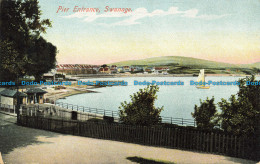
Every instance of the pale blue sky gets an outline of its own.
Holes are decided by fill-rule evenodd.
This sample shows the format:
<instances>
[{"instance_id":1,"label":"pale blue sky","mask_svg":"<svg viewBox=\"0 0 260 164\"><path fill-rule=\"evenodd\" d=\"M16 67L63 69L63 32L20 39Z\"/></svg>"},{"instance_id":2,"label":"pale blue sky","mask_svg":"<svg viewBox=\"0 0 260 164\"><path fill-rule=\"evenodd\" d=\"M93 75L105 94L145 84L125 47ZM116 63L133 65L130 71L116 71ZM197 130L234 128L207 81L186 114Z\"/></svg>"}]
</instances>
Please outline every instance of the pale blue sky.
<instances>
[{"instance_id":1,"label":"pale blue sky","mask_svg":"<svg viewBox=\"0 0 260 164\"><path fill-rule=\"evenodd\" d=\"M260 0L254 0L159 0L133 0L129 1L109 0L39 0L42 12L43 12L42 18L48 18L52 21L53 27L47 30L46 38L57 46L59 50L58 59L58 63L81 63L98 64L124 60L145 58L159 56L187 56L219 61L238 63L260 62ZM81 14L73 12L74 6L89 8L99 8L102 12L95 14ZM103 12L106 6L117 8L131 8L133 12L125 14L123 13L107 13ZM70 8L68 12L62 12L56 13L59 6Z\"/></svg>"}]
</instances>

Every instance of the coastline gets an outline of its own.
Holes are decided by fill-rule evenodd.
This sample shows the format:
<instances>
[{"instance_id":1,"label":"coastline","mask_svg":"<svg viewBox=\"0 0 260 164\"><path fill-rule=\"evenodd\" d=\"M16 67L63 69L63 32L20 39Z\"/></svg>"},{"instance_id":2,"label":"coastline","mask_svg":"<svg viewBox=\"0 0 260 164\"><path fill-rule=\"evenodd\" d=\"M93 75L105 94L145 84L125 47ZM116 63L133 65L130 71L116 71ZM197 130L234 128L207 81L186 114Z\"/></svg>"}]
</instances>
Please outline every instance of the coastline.
<instances>
[{"instance_id":1,"label":"coastline","mask_svg":"<svg viewBox=\"0 0 260 164\"><path fill-rule=\"evenodd\" d=\"M97 92L90 89L98 88L98 86L97 86L77 85L77 80L81 79L96 78L109 78L128 77L197 77L192 74L170 74L166 75L150 74L83 74L79 75L71 75L67 76L71 79L75 80L76 81L72 81L72 85L70 86L66 86L66 89L54 90L54 88L50 88L45 91L49 92L45 95L45 99L49 99L49 101L55 101L59 99L63 99L69 96L86 93L93 93ZM228 76L235 77L244 77L249 76L251 75L237 74L208 74L205 76L212 77L230 77ZM256 75L254 76L259 77L260 75Z\"/></svg>"},{"instance_id":2,"label":"coastline","mask_svg":"<svg viewBox=\"0 0 260 164\"><path fill-rule=\"evenodd\" d=\"M64 89L55 90L54 88L49 88L45 90L49 93L47 93L45 94L45 98L46 100L51 102L54 101L61 99L63 99L69 96L80 94L87 93L94 93L97 91L93 91L89 89L98 88L95 86L83 86L75 85L75 83L71 86L66 86L66 88Z\"/></svg>"},{"instance_id":3,"label":"coastline","mask_svg":"<svg viewBox=\"0 0 260 164\"><path fill-rule=\"evenodd\" d=\"M199 75L189 74L169 74L165 75L161 74L132 74L124 73L126 74L121 73L123 74L88 74L70 75L66 75L69 77L73 79L88 78L109 78L126 77L195 77ZM221 76L225 77L229 76L240 77L244 77L249 76L251 75L239 74L206 74L206 76L217 77L221 77ZM260 76L260 75L255 75L256 77Z\"/></svg>"}]
</instances>

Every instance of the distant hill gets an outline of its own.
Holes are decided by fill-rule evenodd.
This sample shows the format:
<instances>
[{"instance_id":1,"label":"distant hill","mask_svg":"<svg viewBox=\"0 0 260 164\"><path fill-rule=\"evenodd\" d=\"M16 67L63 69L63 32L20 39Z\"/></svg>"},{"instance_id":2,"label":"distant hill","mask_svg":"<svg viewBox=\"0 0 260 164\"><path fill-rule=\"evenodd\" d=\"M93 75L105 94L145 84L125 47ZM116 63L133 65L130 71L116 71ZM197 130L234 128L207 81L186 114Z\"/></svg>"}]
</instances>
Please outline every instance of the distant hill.
<instances>
[{"instance_id":1,"label":"distant hill","mask_svg":"<svg viewBox=\"0 0 260 164\"><path fill-rule=\"evenodd\" d=\"M167 56L163 57L157 57L144 59L138 60L134 60L124 61L120 62L112 63L111 64L119 66L128 65L135 65L154 66L161 66L166 65L170 66L177 65L184 67L199 68L219 68L217 69L226 68L251 68L253 67L260 68L260 62L251 64L240 65L238 64L233 64L218 62L200 59L190 57L172 56Z\"/></svg>"},{"instance_id":2,"label":"distant hill","mask_svg":"<svg viewBox=\"0 0 260 164\"><path fill-rule=\"evenodd\" d=\"M244 65L245 67L250 68L256 68L260 69L260 62L256 62L258 63L248 64Z\"/></svg>"}]
</instances>

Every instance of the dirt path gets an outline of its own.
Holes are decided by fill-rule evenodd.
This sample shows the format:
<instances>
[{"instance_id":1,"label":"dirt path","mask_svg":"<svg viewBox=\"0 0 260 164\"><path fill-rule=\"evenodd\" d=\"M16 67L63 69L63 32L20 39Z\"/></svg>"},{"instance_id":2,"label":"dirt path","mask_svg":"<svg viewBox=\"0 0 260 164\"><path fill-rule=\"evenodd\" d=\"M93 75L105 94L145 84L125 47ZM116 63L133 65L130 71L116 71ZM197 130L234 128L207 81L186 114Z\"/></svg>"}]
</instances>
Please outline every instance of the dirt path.
<instances>
[{"instance_id":1,"label":"dirt path","mask_svg":"<svg viewBox=\"0 0 260 164\"><path fill-rule=\"evenodd\" d=\"M68 135L64 135L56 133L40 130L22 127L13 124L11 116L4 116L0 113L0 150L2 154L4 162L13 164L20 163L37 163L50 164L54 163L71 164L83 163L90 164L114 164L135 163L125 158L130 157L139 156L139 157L156 159L174 162L177 163L226 163L255 163L252 161L217 155L170 149L156 147L144 146L136 144L125 143L121 142L105 140L82 137Z\"/></svg>"}]
</instances>

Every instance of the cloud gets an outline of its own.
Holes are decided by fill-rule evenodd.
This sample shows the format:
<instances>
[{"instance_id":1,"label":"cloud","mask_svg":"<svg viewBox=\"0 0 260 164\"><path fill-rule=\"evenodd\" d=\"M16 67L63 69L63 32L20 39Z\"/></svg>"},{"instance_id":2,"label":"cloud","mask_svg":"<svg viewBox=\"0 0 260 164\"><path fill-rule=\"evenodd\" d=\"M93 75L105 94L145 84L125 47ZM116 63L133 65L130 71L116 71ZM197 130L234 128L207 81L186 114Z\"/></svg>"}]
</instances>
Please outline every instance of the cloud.
<instances>
[{"instance_id":1,"label":"cloud","mask_svg":"<svg viewBox=\"0 0 260 164\"><path fill-rule=\"evenodd\" d=\"M97 14L93 12L86 12L88 13L81 12L77 12L71 15L67 16L63 16L63 18L83 18L84 23L85 22L92 22L100 18L123 18L123 20L110 24L101 23L100 25L115 26L125 25L124 26L130 25L141 24L142 23L138 20L145 18L150 17L166 16L173 15L178 15L182 17L197 19L211 20L218 19L219 19L228 15L209 15L203 14L205 15L199 15L199 10L197 9L192 9L184 11L179 11L177 7L171 7L166 11L157 9L151 12L148 12L146 8L138 8L136 9L132 12L122 13L124 12L106 12L102 14Z\"/></svg>"}]
</instances>

